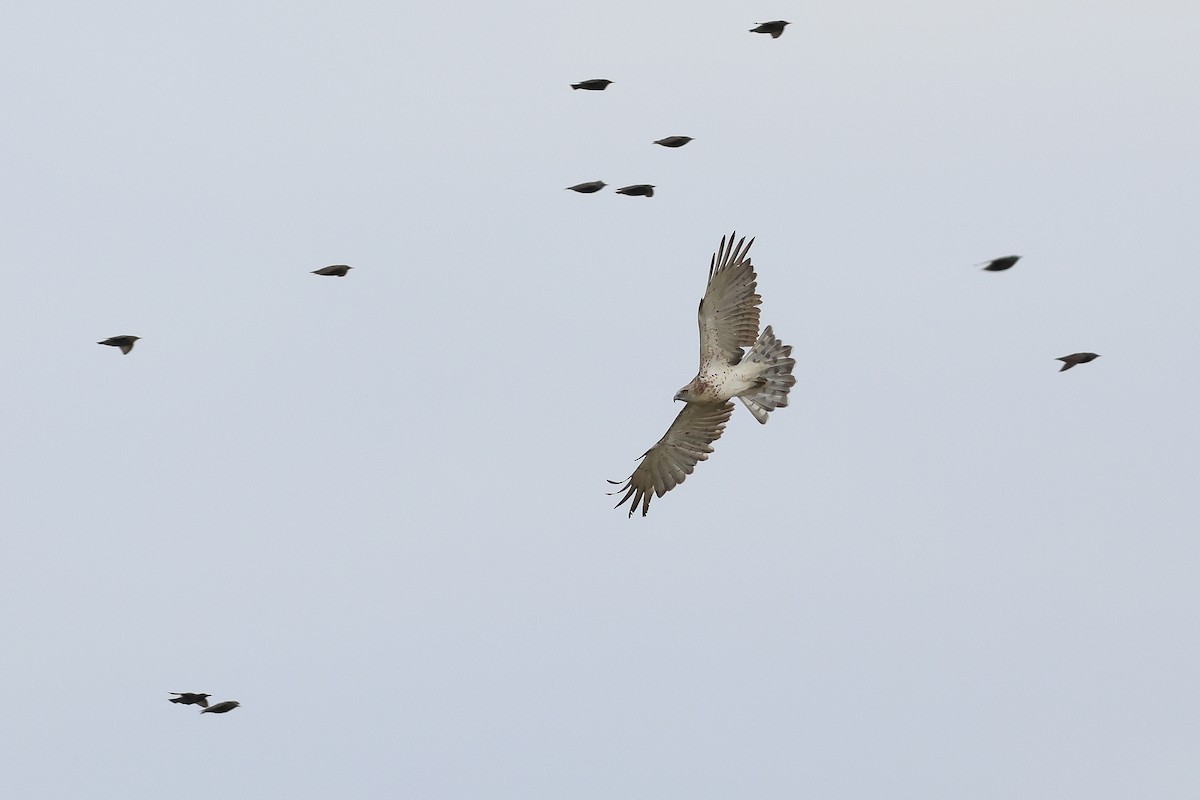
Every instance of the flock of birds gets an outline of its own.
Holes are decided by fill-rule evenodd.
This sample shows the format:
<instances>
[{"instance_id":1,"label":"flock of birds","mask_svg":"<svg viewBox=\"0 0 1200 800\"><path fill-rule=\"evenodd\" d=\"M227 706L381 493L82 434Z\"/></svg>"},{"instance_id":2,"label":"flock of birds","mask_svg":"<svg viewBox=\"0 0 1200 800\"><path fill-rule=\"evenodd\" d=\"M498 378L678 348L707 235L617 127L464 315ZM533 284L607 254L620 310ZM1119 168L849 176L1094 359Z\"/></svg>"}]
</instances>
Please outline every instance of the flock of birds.
<instances>
[{"instance_id":1,"label":"flock of birds","mask_svg":"<svg viewBox=\"0 0 1200 800\"><path fill-rule=\"evenodd\" d=\"M732 413L734 397L742 402L760 423L766 424L769 413L788 404L787 395L794 383L792 348L776 339L769 325L759 333L759 307L762 298L757 292L757 278L748 254L751 244L734 236L723 238L710 263L708 283L697 313L700 331L700 367L694 378L674 396L686 404L663 437L640 457L640 464L625 482L609 481L621 488L609 494L621 494L617 507L630 501L629 517L639 508L645 517L651 501L682 483L699 462L707 459ZM1022 256L1009 254L980 264L985 271L1000 272L1013 268ZM140 337L120 334L98 342L129 354ZM789 22L784 19L757 24L750 32L780 38ZM1100 357L1097 353L1081 352L1059 357L1062 372ZM594 78L571 84L572 90L604 91L615 82L606 78ZM654 184L633 184L616 189L618 195L654 197ZM692 136L670 135L652 143L673 150L693 142ZM344 278L352 267L340 263L312 270L315 275ZM595 194L608 185L600 179L565 187L580 194ZM207 695L185 694L171 702L207 704ZM238 705L233 701L218 704L205 712L223 713Z\"/></svg>"},{"instance_id":2,"label":"flock of birds","mask_svg":"<svg viewBox=\"0 0 1200 800\"><path fill-rule=\"evenodd\" d=\"M789 22L780 20L759 24L749 32L768 34L773 38L779 38ZM634 184L616 189L617 194L632 196L653 197L655 186L648 184ZM604 91L614 82L608 79L589 79L571 85L572 90ZM601 179L577 184L565 188L572 191L587 194L596 193L608 185ZM652 143L669 148L680 148L692 141L693 137L673 135L655 141Z\"/></svg>"},{"instance_id":3,"label":"flock of birds","mask_svg":"<svg viewBox=\"0 0 1200 800\"><path fill-rule=\"evenodd\" d=\"M175 692L169 693L177 696L168 700L173 703L187 705L197 705L201 707L201 714L209 713L224 714L240 706L238 701L229 700L216 703L210 706L208 700L210 695L205 693ZM98 344L119 348L123 354L129 354L140 337L132 335L117 335L99 342ZM345 277L353 267L339 264L324 267L310 271L314 274L329 277Z\"/></svg>"},{"instance_id":4,"label":"flock of birds","mask_svg":"<svg viewBox=\"0 0 1200 800\"><path fill-rule=\"evenodd\" d=\"M762 298L756 292L757 280L748 253L751 244L733 236L722 241L710 264L708 285L698 311L700 334L700 369L692 381L674 396L686 404L664 436L641 457L641 463L625 482L609 481L619 487L617 508L630 500L629 517L639 508L645 517L651 501L677 486L713 451L712 443L721 436L738 398L764 425L771 410L787 406L787 395L794 383L791 347L776 340L769 325L759 334L759 306ZM1022 256L1009 254L977 265L992 273L1011 269ZM780 38L789 23L783 19L759 24L749 32ZM1082 352L1057 358L1063 362L1060 372L1095 359L1099 354ZM572 85L573 90L605 91L613 82L607 79L589 79ZM637 184L616 189L618 194L653 197L655 185ZM608 184L598 180L573 185L566 189L585 194L597 193ZM692 137L673 135L653 142L664 147L679 148L693 141Z\"/></svg>"},{"instance_id":5,"label":"flock of birds","mask_svg":"<svg viewBox=\"0 0 1200 800\"><path fill-rule=\"evenodd\" d=\"M748 253L754 240L737 239L736 233L723 239L711 260L706 290L697 311L700 334L700 368L691 381L677 392L674 399L686 403L663 437L639 458L641 462L625 482L609 481L620 488L609 494L621 494L616 508L630 501L629 517L639 508L645 517L651 501L682 483L700 461L707 460L733 411L735 398L741 401L760 423L765 424L771 411L788 406L788 393L794 384L792 347L777 340L770 325L759 331L761 297L757 292L757 278ZM231 700L208 705L209 694L171 692L170 703L201 706L201 713L225 714L241 704ZM1013 268L1022 256L1008 255L979 264L984 271L999 272ZM120 334L98 342L129 354L140 337ZM1097 353L1079 352L1057 358L1063 362L1060 372L1100 357ZM789 22L778 20L759 24L749 31L780 38ZM618 195L653 197L655 185L636 184L617 188ZM589 79L570 85L573 90L604 91L614 82L607 79ZM353 267L340 264L312 270L313 275L344 278ZM694 140L690 136L672 135L652 142L667 148L680 148ZM566 188L581 194L597 193L608 184L598 179Z\"/></svg>"}]
</instances>

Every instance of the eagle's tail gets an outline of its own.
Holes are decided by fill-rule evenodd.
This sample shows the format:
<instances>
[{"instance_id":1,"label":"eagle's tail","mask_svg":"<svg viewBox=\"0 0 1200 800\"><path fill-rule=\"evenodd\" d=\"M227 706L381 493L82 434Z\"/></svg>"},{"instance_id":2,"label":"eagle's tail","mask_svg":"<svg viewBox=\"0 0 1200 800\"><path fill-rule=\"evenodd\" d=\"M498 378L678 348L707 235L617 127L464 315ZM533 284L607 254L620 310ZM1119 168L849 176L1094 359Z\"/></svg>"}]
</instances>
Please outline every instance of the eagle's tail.
<instances>
[{"instance_id":1,"label":"eagle's tail","mask_svg":"<svg viewBox=\"0 0 1200 800\"><path fill-rule=\"evenodd\" d=\"M759 377L759 385L739 397L759 422L765 424L770 412L779 407L788 406L787 394L796 381L792 373L796 361L791 356L792 347L781 343L774 335L771 326L767 326L742 363L759 363L768 365Z\"/></svg>"}]
</instances>

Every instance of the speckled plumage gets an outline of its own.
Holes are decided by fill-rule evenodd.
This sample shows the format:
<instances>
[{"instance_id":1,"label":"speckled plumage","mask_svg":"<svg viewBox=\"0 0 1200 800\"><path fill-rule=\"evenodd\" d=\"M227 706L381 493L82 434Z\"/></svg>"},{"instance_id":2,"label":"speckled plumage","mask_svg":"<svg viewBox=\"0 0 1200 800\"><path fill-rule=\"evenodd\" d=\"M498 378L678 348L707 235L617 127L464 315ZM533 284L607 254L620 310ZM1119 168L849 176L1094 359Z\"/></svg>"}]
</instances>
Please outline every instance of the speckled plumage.
<instances>
[{"instance_id":1,"label":"speckled plumage","mask_svg":"<svg viewBox=\"0 0 1200 800\"><path fill-rule=\"evenodd\" d=\"M664 436L642 456L641 463L624 483L609 481L621 488L610 494L621 494L617 508L630 500L629 517L640 507L644 517L653 497L659 497L679 484L713 451L712 443L721 436L734 407L731 399L739 397L759 422L765 424L771 410L787 405L787 395L794 383L791 347L776 339L769 325L759 335L760 297L756 291L756 277L748 253L753 241L737 240L735 234L723 241L711 260L707 289L697 312L700 335L700 367L695 377L674 396L686 404Z\"/></svg>"}]
</instances>

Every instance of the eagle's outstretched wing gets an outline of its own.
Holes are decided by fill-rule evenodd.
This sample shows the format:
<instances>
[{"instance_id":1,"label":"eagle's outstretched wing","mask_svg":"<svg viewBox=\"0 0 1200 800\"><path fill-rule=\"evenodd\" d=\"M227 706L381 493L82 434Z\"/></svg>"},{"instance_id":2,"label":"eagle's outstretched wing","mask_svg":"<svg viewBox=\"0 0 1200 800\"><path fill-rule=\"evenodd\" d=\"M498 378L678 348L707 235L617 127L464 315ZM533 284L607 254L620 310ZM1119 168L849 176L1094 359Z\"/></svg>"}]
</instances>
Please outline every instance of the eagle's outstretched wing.
<instances>
[{"instance_id":1,"label":"eagle's outstretched wing","mask_svg":"<svg viewBox=\"0 0 1200 800\"><path fill-rule=\"evenodd\" d=\"M719 251L712 257L707 288L698 310L700 337L700 368L703 373L707 364L713 363L738 364L742 356L742 349L753 345L759 334L759 321L761 298L756 291L756 277L748 253L754 239L747 244L744 237L734 245L735 233L727 239L723 237Z\"/></svg>"},{"instance_id":2,"label":"eagle's outstretched wing","mask_svg":"<svg viewBox=\"0 0 1200 800\"><path fill-rule=\"evenodd\" d=\"M644 517L653 496L661 496L685 480L699 461L706 460L713 450L712 443L720 437L733 410L732 401L721 405L690 403L681 411L664 436L642 456L642 462L624 484L608 481L621 487L610 495L625 492L615 507L619 507L632 498L629 516L640 506Z\"/></svg>"}]
</instances>

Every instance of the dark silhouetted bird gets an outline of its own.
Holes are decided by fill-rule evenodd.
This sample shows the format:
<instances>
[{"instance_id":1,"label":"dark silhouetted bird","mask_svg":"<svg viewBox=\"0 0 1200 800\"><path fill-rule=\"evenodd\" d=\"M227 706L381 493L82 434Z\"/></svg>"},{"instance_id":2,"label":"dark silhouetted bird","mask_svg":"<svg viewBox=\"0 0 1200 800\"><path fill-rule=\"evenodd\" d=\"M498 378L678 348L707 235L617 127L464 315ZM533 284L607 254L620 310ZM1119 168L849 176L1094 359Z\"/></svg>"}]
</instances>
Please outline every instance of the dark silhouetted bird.
<instances>
[{"instance_id":1,"label":"dark silhouetted bird","mask_svg":"<svg viewBox=\"0 0 1200 800\"><path fill-rule=\"evenodd\" d=\"M605 182L598 180L596 181L580 183L566 188L573 191L581 193L593 193L597 192L607 185Z\"/></svg>"},{"instance_id":2,"label":"dark silhouetted bird","mask_svg":"<svg viewBox=\"0 0 1200 800\"><path fill-rule=\"evenodd\" d=\"M615 191L619 194L631 196L638 196L653 197L654 193L654 185L639 184L637 185L632 185L621 188Z\"/></svg>"},{"instance_id":3,"label":"dark silhouetted bird","mask_svg":"<svg viewBox=\"0 0 1200 800\"><path fill-rule=\"evenodd\" d=\"M756 28L750 30L750 32L769 34L773 38L779 38L782 34L786 26L791 23L781 20L777 20L769 22L758 24Z\"/></svg>"},{"instance_id":4,"label":"dark silhouetted bird","mask_svg":"<svg viewBox=\"0 0 1200 800\"><path fill-rule=\"evenodd\" d=\"M141 337L129 335L121 335L108 338L98 343L98 344L111 346L120 348L123 354L128 354L133 348L135 342Z\"/></svg>"},{"instance_id":5,"label":"dark silhouetted bird","mask_svg":"<svg viewBox=\"0 0 1200 800\"><path fill-rule=\"evenodd\" d=\"M223 701L205 709L200 713L217 713L219 714L229 712L240 705L239 701Z\"/></svg>"},{"instance_id":6,"label":"dark silhouetted bird","mask_svg":"<svg viewBox=\"0 0 1200 800\"><path fill-rule=\"evenodd\" d=\"M578 90L580 89L594 91L604 91L613 81L605 79L590 79L575 84L571 84L572 90Z\"/></svg>"},{"instance_id":7,"label":"dark silhouetted bird","mask_svg":"<svg viewBox=\"0 0 1200 800\"><path fill-rule=\"evenodd\" d=\"M1088 352L1080 352L1057 358L1064 363L1059 372L1064 371L1069 369L1078 364L1088 363L1099 357L1099 354Z\"/></svg>"},{"instance_id":8,"label":"dark silhouetted bird","mask_svg":"<svg viewBox=\"0 0 1200 800\"><path fill-rule=\"evenodd\" d=\"M1021 256L1017 255L1008 256L997 258L987 262L982 262L976 266L981 266L986 271L1003 271L1012 267L1020 260Z\"/></svg>"},{"instance_id":9,"label":"dark silhouetted bird","mask_svg":"<svg viewBox=\"0 0 1200 800\"><path fill-rule=\"evenodd\" d=\"M671 136L655 141L654 143L665 147L674 148L682 147L694 139L692 137L684 136Z\"/></svg>"},{"instance_id":10,"label":"dark silhouetted bird","mask_svg":"<svg viewBox=\"0 0 1200 800\"><path fill-rule=\"evenodd\" d=\"M331 276L344 277L352 267L347 265L332 265L311 271L314 274L325 276Z\"/></svg>"},{"instance_id":11,"label":"dark silhouetted bird","mask_svg":"<svg viewBox=\"0 0 1200 800\"><path fill-rule=\"evenodd\" d=\"M171 692L171 694L179 695L178 697L170 698L169 702L183 704L196 704L206 708L208 704L207 698L211 695L196 693L185 693Z\"/></svg>"}]
</instances>

